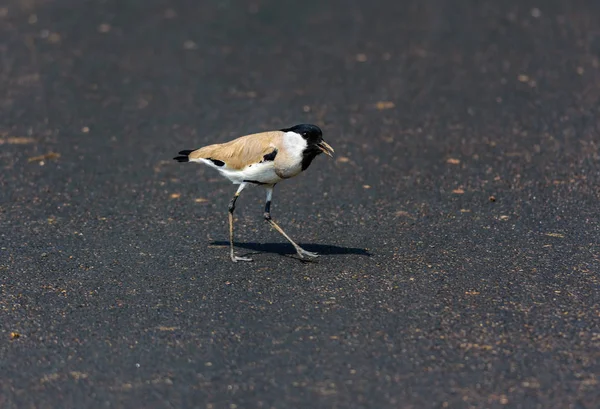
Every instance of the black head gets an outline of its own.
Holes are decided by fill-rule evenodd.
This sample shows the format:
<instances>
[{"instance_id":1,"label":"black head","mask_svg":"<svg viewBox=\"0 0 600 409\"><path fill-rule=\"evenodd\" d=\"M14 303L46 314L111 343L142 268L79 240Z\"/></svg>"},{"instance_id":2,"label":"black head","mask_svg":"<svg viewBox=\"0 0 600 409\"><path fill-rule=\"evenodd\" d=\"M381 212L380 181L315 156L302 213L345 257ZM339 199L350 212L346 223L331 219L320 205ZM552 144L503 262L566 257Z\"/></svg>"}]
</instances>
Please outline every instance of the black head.
<instances>
[{"instance_id":1,"label":"black head","mask_svg":"<svg viewBox=\"0 0 600 409\"><path fill-rule=\"evenodd\" d=\"M323 140L322 131L318 126L310 124L301 124L285 129L281 129L281 131L286 132L294 132L300 135L305 139L306 139L309 145L317 144Z\"/></svg>"},{"instance_id":2,"label":"black head","mask_svg":"<svg viewBox=\"0 0 600 409\"><path fill-rule=\"evenodd\" d=\"M302 154L302 170L306 170L316 156L322 153L324 153L331 157L334 150L323 140L322 131L318 126L310 124L300 124L286 129L280 129L284 132L293 132L302 136L306 141L307 145Z\"/></svg>"}]
</instances>

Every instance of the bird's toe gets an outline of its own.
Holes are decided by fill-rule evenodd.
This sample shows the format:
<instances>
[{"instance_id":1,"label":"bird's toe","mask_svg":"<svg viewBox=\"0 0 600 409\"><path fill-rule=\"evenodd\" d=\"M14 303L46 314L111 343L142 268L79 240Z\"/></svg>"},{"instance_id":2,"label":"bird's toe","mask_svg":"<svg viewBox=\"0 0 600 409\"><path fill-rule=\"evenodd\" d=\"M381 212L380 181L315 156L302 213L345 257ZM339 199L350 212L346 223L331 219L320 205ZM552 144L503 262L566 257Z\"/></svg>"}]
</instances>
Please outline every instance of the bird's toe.
<instances>
[{"instance_id":1,"label":"bird's toe","mask_svg":"<svg viewBox=\"0 0 600 409\"><path fill-rule=\"evenodd\" d=\"M248 262L254 261L252 259L252 258L236 256L237 255L233 255L231 258L233 262L243 261Z\"/></svg>"},{"instance_id":2,"label":"bird's toe","mask_svg":"<svg viewBox=\"0 0 600 409\"><path fill-rule=\"evenodd\" d=\"M299 248L298 250L297 248L297 253L300 258L308 257L312 258L316 258L319 257L318 253L306 251L306 250Z\"/></svg>"}]
</instances>

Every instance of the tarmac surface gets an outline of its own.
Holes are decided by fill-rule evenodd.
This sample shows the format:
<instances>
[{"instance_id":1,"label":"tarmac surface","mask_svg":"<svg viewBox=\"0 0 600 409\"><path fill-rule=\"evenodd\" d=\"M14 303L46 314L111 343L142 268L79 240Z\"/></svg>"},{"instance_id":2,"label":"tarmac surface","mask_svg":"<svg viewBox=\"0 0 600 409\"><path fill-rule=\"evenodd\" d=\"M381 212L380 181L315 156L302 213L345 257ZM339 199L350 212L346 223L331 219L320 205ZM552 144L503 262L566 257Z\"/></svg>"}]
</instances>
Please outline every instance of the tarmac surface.
<instances>
[{"instance_id":1,"label":"tarmac surface","mask_svg":"<svg viewBox=\"0 0 600 409\"><path fill-rule=\"evenodd\" d=\"M316 1L9 0L0 9L0 408L18 408L597 408L600 401L600 150L600 1ZM264 192L259 188L245 190L236 206L238 254L254 257L254 263L230 263L227 246L227 205L236 188L207 167L171 161L178 151L303 122L319 124L336 152L334 161L321 155L304 174L275 187L272 217L307 250L322 254L315 264L298 261L292 247L262 219Z\"/></svg>"}]
</instances>

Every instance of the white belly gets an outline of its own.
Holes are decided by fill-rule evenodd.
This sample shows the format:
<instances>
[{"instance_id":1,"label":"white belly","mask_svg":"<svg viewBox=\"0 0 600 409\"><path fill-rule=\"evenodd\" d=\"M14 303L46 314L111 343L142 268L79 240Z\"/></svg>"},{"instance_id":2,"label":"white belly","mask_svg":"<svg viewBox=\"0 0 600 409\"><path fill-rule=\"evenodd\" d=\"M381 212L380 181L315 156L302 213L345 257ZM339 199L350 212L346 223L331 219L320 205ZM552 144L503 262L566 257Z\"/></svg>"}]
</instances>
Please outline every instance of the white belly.
<instances>
[{"instance_id":1,"label":"white belly","mask_svg":"<svg viewBox=\"0 0 600 409\"><path fill-rule=\"evenodd\" d=\"M233 184L240 184L246 182L251 182L263 184L274 184L283 179L276 174L273 161L266 161L264 162L250 165L240 170L228 169L226 166L222 167L211 166L219 171L224 176L228 178ZM212 165L212 163L208 163L207 164Z\"/></svg>"}]
</instances>

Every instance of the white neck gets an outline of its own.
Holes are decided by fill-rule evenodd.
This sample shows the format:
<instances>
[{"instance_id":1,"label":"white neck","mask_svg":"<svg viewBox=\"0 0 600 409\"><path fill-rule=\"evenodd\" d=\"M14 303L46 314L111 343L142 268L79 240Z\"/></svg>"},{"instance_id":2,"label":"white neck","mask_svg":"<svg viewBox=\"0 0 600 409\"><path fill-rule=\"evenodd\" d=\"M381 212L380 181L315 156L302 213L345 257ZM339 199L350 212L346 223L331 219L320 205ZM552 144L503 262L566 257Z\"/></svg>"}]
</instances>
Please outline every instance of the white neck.
<instances>
[{"instance_id":1,"label":"white neck","mask_svg":"<svg viewBox=\"0 0 600 409\"><path fill-rule=\"evenodd\" d=\"M302 152L306 149L307 145L307 141L303 137L297 133L290 131L283 134L283 141L284 147L287 152L291 157L296 158L300 160L302 157Z\"/></svg>"}]
</instances>

